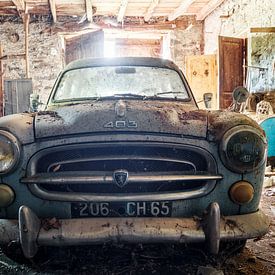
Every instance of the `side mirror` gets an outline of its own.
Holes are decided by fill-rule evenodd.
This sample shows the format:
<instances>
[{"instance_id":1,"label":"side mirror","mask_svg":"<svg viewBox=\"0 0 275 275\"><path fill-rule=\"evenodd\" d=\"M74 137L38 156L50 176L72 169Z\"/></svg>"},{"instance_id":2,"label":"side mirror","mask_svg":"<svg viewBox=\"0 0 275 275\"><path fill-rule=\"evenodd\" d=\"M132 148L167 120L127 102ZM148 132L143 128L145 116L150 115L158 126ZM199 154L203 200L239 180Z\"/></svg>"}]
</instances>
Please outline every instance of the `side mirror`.
<instances>
[{"instance_id":1,"label":"side mirror","mask_svg":"<svg viewBox=\"0 0 275 275\"><path fill-rule=\"evenodd\" d=\"M241 86L238 86L240 87L236 87L233 91L233 95L232 93L233 99L233 111L236 111L238 106L246 101L249 96L249 92L248 91L245 87Z\"/></svg>"},{"instance_id":2,"label":"side mirror","mask_svg":"<svg viewBox=\"0 0 275 275\"><path fill-rule=\"evenodd\" d=\"M242 86L238 86L240 87L236 87L233 91L233 98L236 103L241 103L245 102L249 95L249 94L248 90L244 87Z\"/></svg>"},{"instance_id":3,"label":"side mirror","mask_svg":"<svg viewBox=\"0 0 275 275\"><path fill-rule=\"evenodd\" d=\"M204 93L203 96L204 103L206 108L208 109L211 108L211 102L213 97L213 93Z\"/></svg>"},{"instance_id":4,"label":"side mirror","mask_svg":"<svg viewBox=\"0 0 275 275\"><path fill-rule=\"evenodd\" d=\"M37 112L38 110L38 106L42 104L41 103L39 100L39 95L37 94L31 94L30 97L30 111L33 112Z\"/></svg>"}]
</instances>

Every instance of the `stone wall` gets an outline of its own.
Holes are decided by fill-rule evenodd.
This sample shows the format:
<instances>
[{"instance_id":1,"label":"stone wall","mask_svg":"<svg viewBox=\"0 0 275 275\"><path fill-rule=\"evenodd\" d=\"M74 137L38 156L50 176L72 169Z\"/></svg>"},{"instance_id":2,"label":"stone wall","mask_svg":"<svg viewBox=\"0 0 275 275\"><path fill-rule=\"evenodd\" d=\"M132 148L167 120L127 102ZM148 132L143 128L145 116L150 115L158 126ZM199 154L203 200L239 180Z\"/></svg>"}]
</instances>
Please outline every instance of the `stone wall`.
<instances>
[{"instance_id":1,"label":"stone wall","mask_svg":"<svg viewBox=\"0 0 275 275\"><path fill-rule=\"evenodd\" d=\"M32 18L30 23L29 38L29 55L30 73L33 83L33 92L39 94L41 102L45 104L55 80L63 66L62 40L59 35L50 32L51 21L46 17ZM203 26L202 22L196 21L194 16L181 17L179 29L170 30L170 41L171 57L181 69L185 70L185 56L190 55L198 55L202 54L203 44ZM0 42L4 51L4 55L23 54L25 50L24 45L24 30L22 20L15 17L6 18L0 17ZM4 79L16 79L25 78L25 59L14 59L4 60ZM18 34L20 40L12 42L14 34Z\"/></svg>"},{"instance_id":2,"label":"stone wall","mask_svg":"<svg viewBox=\"0 0 275 275\"><path fill-rule=\"evenodd\" d=\"M185 25L186 29L180 30L182 29L177 29L171 32L171 56L173 61L185 72L185 56L200 55L203 53L203 47L204 43L203 38L203 23L199 21L196 21L195 16L188 16Z\"/></svg>"},{"instance_id":3,"label":"stone wall","mask_svg":"<svg viewBox=\"0 0 275 275\"><path fill-rule=\"evenodd\" d=\"M42 102L45 103L56 78L62 67L61 40L57 34L53 34L43 31L49 27L49 24L46 19L42 19L30 23L29 49L30 78L32 78L33 84L33 92L39 94ZM0 41L5 55L12 55L26 52L25 51L24 44L24 30L22 22L19 20L15 20L6 20L0 21ZM4 79L18 79L26 77L25 70L25 58L17 59L13 58L4 61ZM19 40L12 42L15 32L19 36Z\"/></svg>"},{"instance_id":4,"label":"stone wall","mask_svg":"<svg viewBox=\"0 0 275 275\"><path fill-rule=\"evenodd\" d=\"M217 52L218 42L218 35L244 38L248 36L249 28L254 27L275 27L275 6L273 0L227 0L208 16L206 18L204 24L204 44L205 42L204 53L207 54L211 54Z\"/></svg>"}]
</instances>

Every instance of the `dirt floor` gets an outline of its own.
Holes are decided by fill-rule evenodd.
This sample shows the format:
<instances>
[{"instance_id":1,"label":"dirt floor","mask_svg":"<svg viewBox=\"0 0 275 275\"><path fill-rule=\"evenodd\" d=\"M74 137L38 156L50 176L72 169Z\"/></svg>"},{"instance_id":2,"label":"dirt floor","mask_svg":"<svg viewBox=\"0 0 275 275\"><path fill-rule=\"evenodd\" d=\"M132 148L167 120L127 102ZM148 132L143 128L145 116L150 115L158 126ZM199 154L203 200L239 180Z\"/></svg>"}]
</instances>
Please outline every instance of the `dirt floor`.
<instances>
[{"instance_id":1,"label":"dirt floor","mask_svg":"<svg viewBox=\"0 0 275 275\"><path fill-rule=\"evenodd\" d=\"M261 206L265 212L270 217L271 223L269 233L261 239L248 241L245 248L242 252L236 254L236 248L227 247L218 257L211 257L206 255L200 247L187 248L182 246L149 245L149 246L136 245L132 246L126 245L108 245L93 247L84 247L68 249L62 249L58 248L52 249L40 249L39 253L35 259L31 261L26 261L16 253L16 247L10 247L9 252L9 259L5 254L0 254L0 274L111 274L194 274L198 275L247 274L252 274L271 275L275 273L275 186L264 189Z\"/></svg>"}]
</instances>

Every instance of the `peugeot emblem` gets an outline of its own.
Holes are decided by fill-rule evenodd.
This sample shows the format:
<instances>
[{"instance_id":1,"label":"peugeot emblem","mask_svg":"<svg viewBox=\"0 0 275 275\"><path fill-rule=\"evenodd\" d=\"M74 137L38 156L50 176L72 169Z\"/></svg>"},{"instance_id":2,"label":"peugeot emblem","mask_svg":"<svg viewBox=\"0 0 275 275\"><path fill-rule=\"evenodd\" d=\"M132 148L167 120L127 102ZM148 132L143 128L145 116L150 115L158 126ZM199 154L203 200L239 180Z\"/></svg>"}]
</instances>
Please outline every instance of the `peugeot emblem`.
<instances>
[{"instance_id":1,"label":"peugeot emblem","mask_svg":"<svg viewBox=\"0 0 275 275\"><path fill-rule=\"evenodd\" d=\"M121 188L125 186L128 182L128 171L126 170L117 170L113 172L113 179L117 186Z\"/></svg>"}]
</instances>

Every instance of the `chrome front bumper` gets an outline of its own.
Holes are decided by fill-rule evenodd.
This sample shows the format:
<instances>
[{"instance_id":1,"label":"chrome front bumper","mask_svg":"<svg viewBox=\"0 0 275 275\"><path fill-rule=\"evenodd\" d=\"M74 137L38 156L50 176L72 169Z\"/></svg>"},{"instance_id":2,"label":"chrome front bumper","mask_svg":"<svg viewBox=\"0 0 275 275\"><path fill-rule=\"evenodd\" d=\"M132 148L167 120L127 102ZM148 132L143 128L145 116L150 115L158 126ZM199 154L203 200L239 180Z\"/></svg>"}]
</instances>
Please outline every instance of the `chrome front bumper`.
<instances>
[{"instance_id":1,"label":"chrome front bumper","mask_svg":"<svg viewBox=\"0 0 275 275\"><path fill-rule=\"evenodd\" d=\"M19 213L19 220L0 220L0 244L6 244L12 241L16 241L20 242L25 256L31 259L36 253L39 246L60 246L79 245L98 244L106 242L153 243L162 243L166 242L179 243L206 242L210 252L215 254L218 253L220 240L241 240L258 237L267 233L269 225L269 220L261 210L250 214L222 217L220 215L219 205L213 202L206 210L203 219L187 218L101 218L79 219L63 219L56 221L54 225L45 226L45 221L39 219L31 209L25 206L21 206Z\"/></svg>"}]
</instances>

